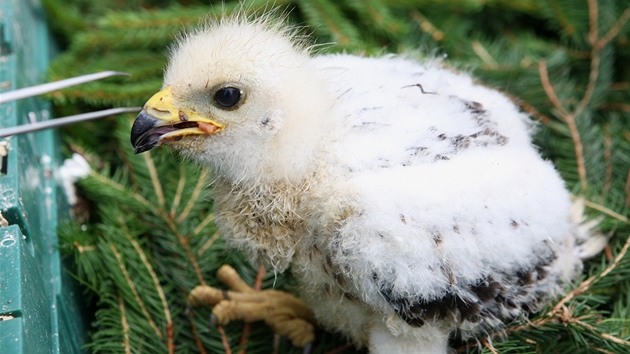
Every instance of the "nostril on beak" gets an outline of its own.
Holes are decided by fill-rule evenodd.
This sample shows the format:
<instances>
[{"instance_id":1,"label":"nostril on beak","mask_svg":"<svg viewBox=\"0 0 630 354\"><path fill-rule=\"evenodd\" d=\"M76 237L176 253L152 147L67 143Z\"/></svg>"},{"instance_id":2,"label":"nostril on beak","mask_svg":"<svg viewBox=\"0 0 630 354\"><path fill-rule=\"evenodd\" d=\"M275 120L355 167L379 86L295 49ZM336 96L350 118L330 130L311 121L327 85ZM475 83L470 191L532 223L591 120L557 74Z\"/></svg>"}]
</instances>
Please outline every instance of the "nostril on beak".
<instances>
[{"instance_id":1,"label":"nostril on beak","mask_svg":"<svg viewBox=\"0 0 630 354\"><path fill-rule=\"evenodd\" d=\"M153 107L145 107L145 109L149 115L150 115L156 118L161 119L167 120L173 117L174 116L172 112L170 110Z\"/></svg>"}]
</instances>

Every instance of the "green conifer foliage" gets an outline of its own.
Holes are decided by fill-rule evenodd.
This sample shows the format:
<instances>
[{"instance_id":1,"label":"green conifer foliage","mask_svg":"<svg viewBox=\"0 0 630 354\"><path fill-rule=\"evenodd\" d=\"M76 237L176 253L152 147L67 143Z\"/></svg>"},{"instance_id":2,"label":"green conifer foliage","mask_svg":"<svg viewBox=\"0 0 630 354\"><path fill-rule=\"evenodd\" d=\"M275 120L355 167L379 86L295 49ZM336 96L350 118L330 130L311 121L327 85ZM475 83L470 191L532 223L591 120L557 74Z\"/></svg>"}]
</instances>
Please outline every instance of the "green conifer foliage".
<instances>
[{"instance_id":1,"label":"green conifer foliage","mask_svg":"<svg viewBox=\"0 0 630 354\"><path fill-rule=\"evenodd\" d=\"M599 229L611 236L607 249L588 263L582 278L561 297L523 324L508 324L504 330L466 343L454 337L451 344L458 352L481 353L630 353L630 270L628 213L630 202L630 0L277 0L272 3L256 0L243 7L249 11L276 6L290 10L288 20L310 34L322 53L344 51L360 54L404 53L416 57L443 57L447 66L471 72L484 84L501 89L539 122L536 142L546 157L553 161L575 196L585 196L588 217L601 219ZM220 286L214 274L222 264L232 264L247 282L261 288L293 289L290 274L275 276L253 268L237 253L226 251L213 223L212 194L205 171L177 160L167 148L135 156L129 143L130 116L121 116L65 129L66 150L83 154L92 165L92 173L80 183L80 191L91 207L74 210L77 219L61 227L62 247L77 266L69 270L86 287L86 302L95 308L89 352L206 353L298 353L285 338L277 338L262 324L233 323L224 328L210 325L210 308L187 308L187 293L198 284ZM242 8L240 4L189 0L143 0L100 2L84 0L42 0L63 51L50 66L49 81L104 70L127 71L133 76L103 80L50 94L60 115L114 106L141 105L160 88L167 48L178 33L203 21L204 16L217 16ZM319 331L313 353L355 353L356 349L334 334Z\"/></svg>"}]
</instances>

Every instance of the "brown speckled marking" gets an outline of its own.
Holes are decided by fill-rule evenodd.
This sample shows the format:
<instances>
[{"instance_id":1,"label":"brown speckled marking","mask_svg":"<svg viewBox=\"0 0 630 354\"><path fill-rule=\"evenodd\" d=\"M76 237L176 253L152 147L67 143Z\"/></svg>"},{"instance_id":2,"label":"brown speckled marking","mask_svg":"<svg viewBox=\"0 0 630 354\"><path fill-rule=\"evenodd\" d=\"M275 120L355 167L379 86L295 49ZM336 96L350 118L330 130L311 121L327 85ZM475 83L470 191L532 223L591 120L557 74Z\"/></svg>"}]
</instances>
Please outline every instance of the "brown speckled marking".
<instances>
[{"instance_id":1,"label":"brown speckled marking","mask_svg":"<svg viewBox=\"0 0 630 354\"><path fill-rule=\"evenodd\" d=\"M185 122L189 120L189 119L185 112L181 110L180 110L178 114L180 121L181 121Z\"/></svg>"}]
</instances>

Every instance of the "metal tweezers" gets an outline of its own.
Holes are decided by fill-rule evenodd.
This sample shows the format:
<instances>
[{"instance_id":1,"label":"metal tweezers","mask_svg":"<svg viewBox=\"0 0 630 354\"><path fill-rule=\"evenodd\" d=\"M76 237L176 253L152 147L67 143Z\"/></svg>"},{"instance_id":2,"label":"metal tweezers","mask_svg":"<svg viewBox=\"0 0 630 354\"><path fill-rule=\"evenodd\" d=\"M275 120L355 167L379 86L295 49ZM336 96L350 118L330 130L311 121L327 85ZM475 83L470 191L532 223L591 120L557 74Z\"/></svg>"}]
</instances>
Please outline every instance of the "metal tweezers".
<instances>
[{"instance_id":1,"label":"metal tweezers","mask_svg":"<svg viewBox=\"0 0 630 354\"><path fill-rule=\"evenodd\" d=\"M49 120L0 129L0 138L48 129L109 116L123 113L136 112L140 111L142 107L123 107L109 109L87 113ZM73 86L113 76L131 76L127 73L112 71L104 71L49 83L28 87L7 92L0 93L0 104L22 99L54 91Z\"/></svg>"}]
</instances>

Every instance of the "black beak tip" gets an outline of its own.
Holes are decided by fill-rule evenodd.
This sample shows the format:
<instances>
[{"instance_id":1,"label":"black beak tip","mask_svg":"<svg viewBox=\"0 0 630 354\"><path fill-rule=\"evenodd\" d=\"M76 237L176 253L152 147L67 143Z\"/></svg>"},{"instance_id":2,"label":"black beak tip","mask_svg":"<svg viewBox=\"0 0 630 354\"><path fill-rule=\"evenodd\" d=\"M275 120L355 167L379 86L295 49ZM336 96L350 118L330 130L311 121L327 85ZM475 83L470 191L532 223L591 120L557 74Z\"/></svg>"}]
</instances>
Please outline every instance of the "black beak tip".
<instances>
[{"instance_id":1,"label":"black beak tip","mask_svg":"<svg viewBox=\"0 0 630 354\"><path fill-rule=\"evenodd\" d=\"M152 117L143 109L138 115L132 126L130 137L131 145L135 148L133 153L138 154L153 149L158 145L159 139L159 135L151 134L152 130L158 125L160 121Z\"/></svg>"},{"instance_id":2,"label":"black beak tip","mask_svg":"<svg viewBox=\"0 0 630 354\"><path fill-rule=\"evenodd\" d=\"M151 142L146 144L134 146L134 154L139 154L150 150L157 146L157 141L153 142Z\"/></svg>"}]
</instances>

